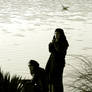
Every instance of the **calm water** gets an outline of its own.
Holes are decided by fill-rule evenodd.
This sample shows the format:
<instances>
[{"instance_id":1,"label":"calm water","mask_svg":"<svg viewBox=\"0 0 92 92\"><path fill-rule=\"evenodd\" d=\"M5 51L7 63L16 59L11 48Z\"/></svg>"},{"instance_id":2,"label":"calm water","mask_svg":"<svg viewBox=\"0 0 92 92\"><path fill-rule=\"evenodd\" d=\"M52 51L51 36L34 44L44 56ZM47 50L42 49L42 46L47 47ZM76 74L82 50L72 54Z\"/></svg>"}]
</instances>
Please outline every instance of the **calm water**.
<instances>
[{"instance_id":1,"label":"calm water","mask_svg":"<svg viewBox=\"0 0 92 92\"><path fill-rule=\"evenodd\" d=\"M83 55L91 57L92 55L92 0L60 0L62 1L56 0L0 0L0 66L4 71L8 71L12 74L17 74L27 78L31 78L30 77L29 71L27 66L30 59L34 59L38 61L43 68L44 68L49 56L48 48L48 44L51 40L53 36L54 32L54 30L58 27L62 27L65 31L65 33L69 42L70 46L68 50L68 55L72 54L73 55ZM71 56L67 56L67 60L66 63L72 63L73 61ZM62 4L69 7L68 11L66 11L62 10Z\"/></svg>"}]
</instances>

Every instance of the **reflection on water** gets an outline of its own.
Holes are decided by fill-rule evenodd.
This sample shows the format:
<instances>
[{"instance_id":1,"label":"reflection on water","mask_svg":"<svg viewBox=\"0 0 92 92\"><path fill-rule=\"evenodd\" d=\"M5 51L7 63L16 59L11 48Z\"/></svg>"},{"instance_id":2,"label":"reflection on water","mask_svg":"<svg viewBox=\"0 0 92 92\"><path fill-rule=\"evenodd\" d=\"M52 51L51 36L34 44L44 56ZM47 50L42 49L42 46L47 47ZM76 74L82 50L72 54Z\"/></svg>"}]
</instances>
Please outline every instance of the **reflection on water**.
<instances>
[{"instance_id":1,"label":"reflection on water","mask_svg":"<svg viewBox=\"0 0 92 92\"><path fill-rule=\"evenodd\" d=\"M91 37L92 31L91 33L92 27L92 0L65 0L60 2L64 4L64 5L69 6L69 10L67 11L63 11L59 1L57 0L0 0L0 53L0 65L4 70L9 71L12 73L21 75L25 77L26 76L30 76L27 65L29 60L31 59L35 59L39 61L41 66L44 68L49 56L48 48L48 44L52 38L55 28L60 27L62 27L65 31L65 32L70 44L70 47L68 51L68 54L78 54L91 56L92 54L92 35Z\"/></svg>"}]
</instances>

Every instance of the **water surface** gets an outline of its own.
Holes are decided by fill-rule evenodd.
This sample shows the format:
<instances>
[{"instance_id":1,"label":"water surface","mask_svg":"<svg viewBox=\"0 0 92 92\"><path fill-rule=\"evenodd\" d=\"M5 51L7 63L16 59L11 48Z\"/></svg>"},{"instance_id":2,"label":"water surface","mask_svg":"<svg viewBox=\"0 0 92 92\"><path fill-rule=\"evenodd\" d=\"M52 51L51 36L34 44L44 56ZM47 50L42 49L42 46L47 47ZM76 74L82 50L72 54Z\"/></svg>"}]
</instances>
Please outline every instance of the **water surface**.
<instances>
[{"instance_id":1,"label":"water surface","mask_svg":"<svg viewBox=\"0 0 92 92\"><path fill-rule=\"evenodd\" d=\"M56 0L0 0L0 53L0 66L4 71L8 71L12 74L17 74L24 77L29 78L30 78L30 76L29 71L27 66L30 59L34 59L38 61L39 62L41 67L45 68L45 63L46 65L49 56L48 47L48 45L52 38L54 33L54 30L58 27L63 28L64 30L70 45L68 51L68 53L66 63L72 63L73 61L72 57L68 55L71 55L69 54L76 55L84 55L88 57L92 57L92 0L66 0L62 1ZM68 11L64 11L62 8L62 4L69 7ZM75 59L75 63L77 62Z\"/></svg>"}]
</instances>

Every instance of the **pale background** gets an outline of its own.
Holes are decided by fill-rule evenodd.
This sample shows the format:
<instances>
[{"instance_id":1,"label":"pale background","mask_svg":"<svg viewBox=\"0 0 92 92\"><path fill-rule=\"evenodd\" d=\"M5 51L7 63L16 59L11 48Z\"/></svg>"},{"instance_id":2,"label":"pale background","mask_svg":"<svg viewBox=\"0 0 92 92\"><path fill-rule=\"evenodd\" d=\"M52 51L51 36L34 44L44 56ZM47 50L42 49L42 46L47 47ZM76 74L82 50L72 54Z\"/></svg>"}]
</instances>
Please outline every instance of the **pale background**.
<instances>
[{"instance_id":1,"label":"pale background","mask_svg":"<svg viewBox=\"0 0 92 92\"><path fill-rule=\"evenodd\" d=\"M49 56L48 45L49 43L52 39L54 32L54 30L58 27L63 28L64 30L70 45L67 54L66 60L66 64L70 63L76 64L77 60L73 59L71 55L83 55L87 57L92 57L92 0L0 0L0 65L1 69L5 72L10 72L11 76L12 75L16 74L21 76L24 78L31 78L29 72L28 66L28 61L31 59L37 60L40 64L41 67L45 68L45 66L48 60ZM62 4L69 7L67 11L62 10ZM63 73L67 73L67 67L65 68L66 72Z\"/></svg>"}]
</instances>

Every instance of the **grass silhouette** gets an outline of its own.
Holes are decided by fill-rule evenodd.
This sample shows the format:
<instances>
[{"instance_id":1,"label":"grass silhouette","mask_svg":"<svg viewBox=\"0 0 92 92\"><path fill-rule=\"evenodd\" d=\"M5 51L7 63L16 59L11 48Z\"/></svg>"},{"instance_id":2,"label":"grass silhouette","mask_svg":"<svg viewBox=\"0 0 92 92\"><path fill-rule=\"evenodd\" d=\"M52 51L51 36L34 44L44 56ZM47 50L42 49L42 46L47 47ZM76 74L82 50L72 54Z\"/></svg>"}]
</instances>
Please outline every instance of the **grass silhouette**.
<instances>
[{"instance_id":1,"label":"grass silhouette","mask_svg":"<svg viewBox=\"0 0 92 92\"><path fill-rule=\"evenodd\" d=\"M21 79L23 78L16 75L12 77L11 78L10 73L4 73L0 68L0 92L34 92L34 87L30 79Z\"/></svg>"},{"instance_id":2,"label":"grass silhouette","mask_svg":"<svg viewBox=\"0 0 92 92\"><path fill-rule=\"evenodd\" d=\"M21 77L16 76L16 75L11 78L9 73L3 73L3 70L2 72L0 68L0 92L21 92L22 86L21 81Z\"/></svg>"},{"instance_id":3,"label":"grass silhouette","mask_svg":"<svg viewBox=\"0 0 92 92\"><path fill-rule=\"evenodd\" d=\"M82 56L76 56L74 57L78 59L82 62L80 62L80 67L79 68L77 67L72 66L74 65L70 65L73 69L73 71L69 76L71 79L72 80L74 81L68 83L67 85L70 89L71 87L71 92L92 92L92 61L87 58L88 57Z\"/></svg>"}]
</instances>

